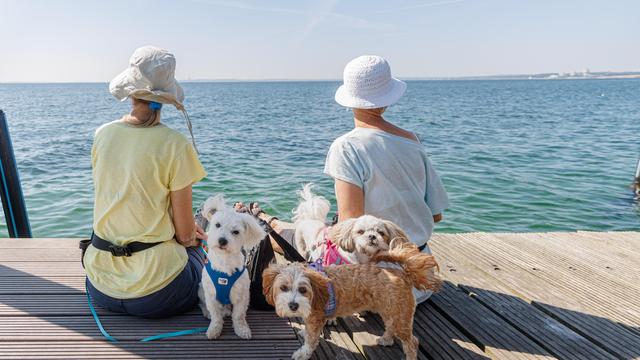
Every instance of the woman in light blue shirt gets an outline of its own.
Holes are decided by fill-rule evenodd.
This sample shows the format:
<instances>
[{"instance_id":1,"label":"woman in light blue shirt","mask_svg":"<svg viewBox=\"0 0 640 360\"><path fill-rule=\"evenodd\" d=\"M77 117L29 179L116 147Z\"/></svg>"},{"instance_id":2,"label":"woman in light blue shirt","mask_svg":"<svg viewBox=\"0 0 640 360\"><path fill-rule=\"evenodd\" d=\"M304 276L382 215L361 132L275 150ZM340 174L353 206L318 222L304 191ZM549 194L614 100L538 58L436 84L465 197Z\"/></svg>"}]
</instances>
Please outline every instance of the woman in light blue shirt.
<instances>
[{"instance_id":1,"label":"woman in light blue shirt","mask_svg":"<svg viewBox=\"0 0 640 360\"><path fill-rule=\"evenodd\" d=\"M355 126L353 130L337 138L331 146L327 156L324 172L335 179L335 188L340 221L368 214L396 222L409 236L411 241L428 251L427 243L431 236L434 224L442 219L442 212L449 204L447 195L442 183L429 159L423 146L415 134L392 124L384 119L382 115L386 107L396 102L407 88L405 83L391 77L389 65L383 58L376 56L361 56L351 61L344 69L344 83L336 93L335 98L338 103L353 110Z\"/></svg>"},{"instance_id":2,"label":"woman in light blue shirt","mask_svg":"<svg viewBox=\"0 0 640 360\"><path fill-rule=\"evenodd\" d=\"M383 114L386 108L400 99L406 88L405 83L392 77L388 63L380 56L361 56L348 63L344 71L344 84L336 91L335 98L339 104L352 109L354 116L354 129L336 139L332 144L327 155L324 172L334 178L339 217L339 221L367 214L392 221L400 226L408 235L411 241L420 247L423 252L430 252L428 242L433 232L434 224L442 220L442 211L449 206L447 194L439 177L430 161L422 144L414 133L403 129L385 120ZM415 290L418 303L424 301L431 294Z\"/></svg>"}]
</instances>

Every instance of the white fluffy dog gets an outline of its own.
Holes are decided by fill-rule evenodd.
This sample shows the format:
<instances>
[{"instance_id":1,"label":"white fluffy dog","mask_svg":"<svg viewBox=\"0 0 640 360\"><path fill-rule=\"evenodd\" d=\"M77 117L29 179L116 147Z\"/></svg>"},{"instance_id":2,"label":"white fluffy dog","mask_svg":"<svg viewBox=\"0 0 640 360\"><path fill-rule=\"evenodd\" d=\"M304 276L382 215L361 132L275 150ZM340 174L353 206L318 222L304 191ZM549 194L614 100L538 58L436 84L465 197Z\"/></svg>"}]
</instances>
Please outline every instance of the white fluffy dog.
<instances>
[{"instance_id":1,"label":"white fluffy dog","mask_svg":"<svg viewBox=\"0 0 640 360\"><path fill-rule=\"evenodd\" d=\"M212 320L205 335L210 339L218 338L223 328L224 316L232 314L233 328L237 336L246 339L251 339L251 331L246 320L246 313L248 308L250 296L250 279L245 267L245 257L242 252L243 246L247 251L259 243L267 235L254 217L248 214L238 213L232 208L226 205L222 195L219 194L208 199L203 206L203 214L209 220L208 241L208 264L203 268L201 285L199 289L200 305L204 316Z\"/></svg>"},{"instance_id":2,"label":"white fluffy dog","mask_svg":"<svg viewBox=\"0 0 640 360\"><path fill-rule=\"evenodd\" d=\"M311 192L312 184L307 184L298 193L302 200L294 211L295 239L297 250L309 260L314 261L321 259L325 260L325 266L334 263L334 258L352 264L362 264L370 262L371 258L380 252L387 251L401 244L409 241L405 232L395 223L369 215L364 215L358 218L342 221L328 229L325 221L331 205L324 197L315 195ZM331 242L332 247L327 245L327 240ZM335 255L330 253L338 251Z\"/></svg>"},{"instance_id":3,"label":"white fluffy dog","mask_svg":"<svg viewBox=\"0 0 640 360\"><path fill-rule=\"evenodd\" d=\"M330 209L330 204L328 200L321 196L313 195L312 190L313 184L310 183L303 186L302 190L297 192L301 199L297 207L293 212L293 217L295 229L295 241L297 250L308 260L315 260L322 257L323 253L323 248L317 245L323 243L327 226L325 222Z\"/></svg>"}]
</instances>

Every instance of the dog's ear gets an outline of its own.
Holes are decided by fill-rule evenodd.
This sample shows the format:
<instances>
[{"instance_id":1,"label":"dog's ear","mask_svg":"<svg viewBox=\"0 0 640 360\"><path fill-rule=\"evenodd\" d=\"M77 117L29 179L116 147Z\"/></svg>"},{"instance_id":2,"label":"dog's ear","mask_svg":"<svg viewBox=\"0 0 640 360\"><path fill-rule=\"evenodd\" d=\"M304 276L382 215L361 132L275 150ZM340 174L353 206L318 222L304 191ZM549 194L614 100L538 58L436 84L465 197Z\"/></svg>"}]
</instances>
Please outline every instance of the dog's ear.
<instances>
[{"instance_id":1,"label":"dog's ear","mask_svg":"<svg viewBox=\"0 0 640 360\"><path fill-rule=\"evenodd\" d=\"M315 312L323 314L325 310L326 305L329 300L329 279L320 273L316 271L306 268L304 272L308 278L310 282L312 288L312 292L313 296L311 305Z\"/></svg>"},{"instance_id":2,"label":"dog's ear","mask_svg":"<svg viewBox=\"0 0 640 360\"><path fill-rule=\"evenodd\" d=\"M220 193L208 198L203 205L202 214L209 222L213 214L217 211L222 210L226 206L223 194Z\"/></svg>"},{"instance_id":3,"label":"dog's ear","mask_svg":"<svg viewBox=\"0 0 640 360\"><path fill-rule=\"evenodd\" d=\"M407 234L396 224L391 221L387 220L382 220L388 233L389 243L389 249L393 249L404 244L409 242L410 240Z\"/></svg>"},{"instance_id":4,"label":"dog's ear","mask_svg":"<svg viewBox=\"0 0 640 360\"><path fill-rule=\"evenodd\" d=\"M273 285L275 278L279 275L281 268L277 265L272 265L263 271L262 276L262 286L263 294L266 300L270 305L274 306L275 304L273 290Z\"/></svg>"},{"instance_id":5,"label":"dog's ear","mask_svg":"<svg viewBox=\"0 0 640 360\"><path fill-rule=\"evenodd\" d=\"M243 245L247 249L251 249L259 244L267 235L267 234L262 227L253 216L245 213L241 213L242 218L245 225L246 234Z\"/></svg>"},{"instance_id":6,"label":"dog's ear","mask_svg":"<svg viewBox=\"0 0 640 360\"><path fill-rule=\"evenodd\" d=\"M330 231L330 235L331 241L344 250L352 253L355 249L355 242L352 233L353 227L357 219L353 218L339 222L331 227Z\"/></svg>"}]
</instances>

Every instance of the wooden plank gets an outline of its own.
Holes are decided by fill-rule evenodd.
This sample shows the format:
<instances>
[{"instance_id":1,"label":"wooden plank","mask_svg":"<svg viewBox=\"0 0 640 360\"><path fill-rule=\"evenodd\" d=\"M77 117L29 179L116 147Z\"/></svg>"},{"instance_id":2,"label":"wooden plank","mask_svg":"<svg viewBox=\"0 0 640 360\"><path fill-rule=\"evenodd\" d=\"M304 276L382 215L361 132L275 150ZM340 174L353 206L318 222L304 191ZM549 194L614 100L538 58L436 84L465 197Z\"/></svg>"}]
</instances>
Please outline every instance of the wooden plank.
<instances>
[{"instance_id":1,"label":"wooden plank","mask_svg":"<svg viewBox=\"0 0 640 360\"><path fill-rule=\"evenodd\" d=\"M414 327L414 335L419 338L421 351L431 359L487 359L479 348L475 345L446 320L429 305L424 304L417 309L423 309L416 312ZM378 316L372 315L356 316L352 318L345 318L340 321L337 329L342 335L347 336L349 346L355 346L351 354L357 352L359 347L370 358L387 358L391 359L402 358L403 354L400 345L396 344L392 347L381 347L376 344L376 340L383 332L384 327ZM336 332L334 327L326 327L324 332L330 331L330 337L325 336L325 341L336 342ZM327 356L340 358L340 355L332 351L322 356ZM420 358L424 358L424 354L420 354ZM348 337L350 333L354 340ZM344 329L342 324L347 325ZM345 347L344 342L341 347Z\"/></svg>"},{"instance_id":2,"label":"wooden plank","mask_svg":"<svg viewBox=\"0 0 640 360\"><path fill-rule=\"evenodd\" d=\"M0 316L17 316L21 315L34 316L54 316L67 315L90 316L86 294L77 292L74 294L55 295L50 294L28 295L18 294L20 295L0 295ZM111 313L99 307L95 308L99 314L107 315Z\"/></svg>"},{"instance_id":3,"label":"wooden plank","mask_svg":"<svg viewBox=\"0 0 640 360\"><path fill-rule=\"evenodd\" d=\"M28 276L36 276L40 277L45 276L73 276L84 277L85 273L80 262L76 261L55 262L51 261L41 261L37 262L0 262L0 278L5 277Z\"/></svg>"},{"instance_id":4,"label":"wooden plank","mask_svg":"<svg viewBox=\"0 0 640 360\"><path fill-rule=\"evenodd\" d=\"M516 329L503 319L458 289L450 283L446 282L442 291L433 295L428 301L434 305L438 311L459 328L470 339L479 346L492 358L497 358L511 359L516 352L523 358L542 358L549 359L553 357L549 352Z\"/></svg>"},{"instance_id":5,"label":"wooden plank","mask_svg":"<svg viewBox=\"0 0 640 360\"><path fill-rule=\"evenodd\" d=\"M1 316L0 321L0 341L29 341L96 340L102 340L103 338L96 325L93 318L89 316L44 316L40 317L30 316ZM101 318L103 325L111 335L120 340L138 340L144 337L166 332L171 332L200 327L208 326L209 320L200 315L181 315L166 319L154 319L134 318L127 316L106 316ZM248 312L247 319L254 339L268 339L272 340L291 339L297 339L288 321L277 317L274 313L266 312ZM220 339L238 339L231 326L231 319L226 319ZM205 339L205 334L195 334L180 337L182 341Z\"/></svg>"},{"instance_id":6,"label":"wooden plank","mask_svg":"<svg viewBox=\"0 0 640 360\"><path fill-rule=\"evenodd\" d=\"M616 256L612 253L602 249L591 250L585 246L572 246L567 243L567 239L571 239L572 234L561 235L555 234L493 234L495 238L501 240L501 244L506 244L520 252L544 262L547 267L565 275L593 282L594 278L603 281L599 286L608 286L607 293L617 295L625 299L634 299L640 297L640 286L636 284L640 279L640 272L635 271L640 259L633 259L632 265L625 262L622 257ZM611 272L614 267L618 269L615 273Z\"/></svg>"},{"instance_id":7,"label":"wooden plank","mask_svg":"<svg viewBox=\"0 0 640 360\"><path fill-rule=\"evenodd\" d=\"M0 358L5 359L106 359L203 359L284 359L289 358L299 345L296 339L274 341L270 340L199 340L183 341L175 339L171 340L154 341L150 343L130 342L109 343L104 341L39 341L17 342L0 342Z\"/></svg>"},{"instance_id":8,"label":"wooden plank","mask_svg":"<svg viewBox=\"0 0 640 360\"><path fill-rule=\"evenodd\" d=\"M314 359L353 359L351 360L360 359L365 360L365 358L342 325L338 324L337 326L325 326L319 345L313 356ZM305 342L303 339L298 332L305 327L302 319L292 319L291 324L297 335L301 345Z\"/></svg>"},{"instance_id":9,"label":"wooden plank","mask_svg":"<svg viewBox=\"0 0 640 360\"><path fill-rule=\"evenodd\" d=\"M637 270L637 264L640 263L640 256L631 256L628 250L617 248L614 246L606 246L590 245L586 244L586 238L568 235L561 233L553 233L551 234L540 234L548 241L544 241L542 245L546 248L552 248L559 252L563 253L591 269L607 277L607 275L615 280L626 280L628 285L635 286L637 282L640 282L640 274ZM570 249L569 253L565 249ZM636 286L636 290L640 288Z\"/></svg>"},{"instance_id":10,"label":"wooden plank","mask_svg":"<svg viewBox=\"0 0 640 360\"><path fill-rule=\"evenodd\" d=\"M523 271L531 273L537 278L539 283L547 288L551 285L564 289L565 297L577 299L584 306L588 306L598 311L603 316L609 317L623 323L634 327L640 325L640 318L638 314L638 302L619 292L596 279L586 280L575 276L572 272L559 269L547 263L545 259L538 258L490 234L478 234L474 236L463 235L465 241L458 244L469 249L469 252L474 253L480 251L490 254L493 259L499 259L504 266L508 266L512 271L518 268Z\"/></svg>"},{"instance_id":11,"label":"wooden plank","mask_svg":"<svg viewBox=\"0 0 640 360\"><path fill-rule=\"evenodd\" d=\"M22 238L18 239L8 238L0 238L0 249L30 249L53 248L79 249L78 248L80 238Z\"/></svg>"},{"instance_id":12,"label":"wooden plank","mask_svg":"<svg viewBox=\"0 0 640 360\"><path fill-rule=\"evenodd\" d=\"M479 271L465 258L453 256L446 252L438 252L440 259L448 270L456 270L444 272L444 277L453 282L488 308L558 358L567 359L614 359L616 358L590 341L512 293L498 280Z\"/></svg>"},{"instance_id":13,"label":"wooden plank","mask_svg":"<svg viewBox=\"0 0 640 360\"><path fill-rule=\"evenodd\" d=\"M492 249L484 247L477 247L469 248L460 245L460 238L450 237L447 242L432 243L432 249L438 259L447 257L447 261L441 260L444 276L454 277L453 273L462 272L465 276L472 269L478 273L478 277L485 276L490 283L479 287L488 287L491 283L500 284L501 289L522 299L532 304L585 338L615 354L622 354L624 358L633 355L640 356L640 339L626 327L605 317L597 316L587 307L583 306L583 302L571 298L571 291L553 285L541 280L530 272L520 268L510 266L507 260L498 258ZM467 268L459 269L460 262L453 264L449 262L452 258L465 261L465 264L472 264L474 268ZM465 241L465 246L470 243ZM531 270L537 272L543 270Z\"/></svg>"},{"instance_id":14,"label":"wooden plank","mask_svg":"<svg viewBox=\"0 0 640 360\"><path fill-rule=\"evenodd\" d=\"M87 301L86 293L77 292L73 294L48 294L26 295L22 294L14 295L0 295L0 316L60 316L64 315L83 316L91 316ZM102 316L120 316L119 314L113 313L96 306L95 308L98 314ZM201 315L200 308L195 308L188 314Z\"/></svg>"},{"instance_id":15,"label":"wooden plank","mask_svg":"<svg viewBox=\"0 0 640 360\"><path fill-rule=\"evenodd\" d=\"M562 242L578 250L592 250L606 255L615 257L617 261L632 263L640 261L640 235L636 234L635 238L627 242L625 239L626 235L622 233L601 233L579 232L574 233L556 232L550 233L541 234L553 238L560 238Z\"/></svg>"},{"instance_id":16,"label":"wooden plank","mask_svg":"<svg viewBox=\"0 0 640 360\"><path fill-rule=\"evenodd\" d=\"M372 315L363 316L355 315L350 317L340 318L339 320L346 328L354 342L365 356L370 359L386 359L391 360L404 358L404 354L401 348L397 343L392 346L381 346L376 343L377 339L383 334L384 330L381 325L372 319ZM419 358L426 358L420 351Z\"/></svg>"},{"instance_id":17,"label":"wooden plank","mask_svg":"<svg viewBox=\"0 0 640 360\"><path fill-rule=\"evenodd\" d=\"M427 354L430 359L439 360L449 359L453 360L472 359L489 359L481 350L458 329L437 312L432 305L427 302L417 306L414 321L414 334L420 341L421 350Z\"/></svg>"},{"instance_id":18,"label":"wooden plank","mask_svg":"<svg viewBox=\"0 0 640 360\"><path fill-rule=\"evenodd\" d=\"M73 276L43 276L39 277L29 276L23 277L0 277L0 295L19 294L30 294L34 295L41 294L72 294L83 293L85 289L85 277Z\"/></svg>"},{"instance_id":19,"label":"wooden plank","mask_svg":"<svg viewBox=\"0 0 640 360\"><path fill-rule=\"evenodd\" d=\"M10 264L16 262L34 262L45 261L49 262L72 261L80 263L81 257L81 249L65 248L33 248L29 249L13 248L3 248L0 252L0 262L4 264Z\"/></svg>"},{"instance_id":20,"label":"wooden plank","mask_svg":"<svg viewBox=\"0 0 640 360\"><path fill-rule=\"evenodd\" d=\"M578 231L577 234L581 239L590 240L588 239L594 240L602 244L602 246L613 246L622 248L632 253L636 256L640 256L640 247L637 245L640 241L640 232L602 232Z\"/></svg>"}]
</instances>

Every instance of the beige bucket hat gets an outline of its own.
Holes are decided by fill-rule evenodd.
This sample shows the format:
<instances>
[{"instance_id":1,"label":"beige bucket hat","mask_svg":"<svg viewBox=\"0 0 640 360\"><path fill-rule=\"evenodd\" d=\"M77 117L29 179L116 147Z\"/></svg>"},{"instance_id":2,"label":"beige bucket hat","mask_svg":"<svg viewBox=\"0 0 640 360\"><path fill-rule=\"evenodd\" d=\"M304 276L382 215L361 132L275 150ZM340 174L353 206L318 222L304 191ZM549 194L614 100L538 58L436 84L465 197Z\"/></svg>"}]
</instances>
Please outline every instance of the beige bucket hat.
<instances>
[{"instance_id":1,"label":"beige bucket hat","mask_svg":"<svg viewBox=\"0 0 640 360\"><path fill-rule=\"evenodd\" d=\"M175 78L176 61L174 55L166 50L152 46L144 46L135 50L129 61L129 67L113 79L109 85L109 92L119 100L123 101L130 97L153 102L173 105L183 113L194 147L197 151L190 118L183 104L184 98L184 91Z\"/></svg>"},{"instance_id":2,"label":"beige bucket hat","mask_svg":"<svg viewBox=\"0 0 640 360\"><path fill-rule=\"evenodd\" d=\"M386 107L398 101L402 96L406 89L406 83L397 79L392 77L390 67L387 61L383 57L372 55L364 55L350 61L345 67L343 77L343 84L338 89L335 94L335 98L336 102L343 106L350 108L367 109Z\"/></svg>"},{"instance_id":3,"label":"beige bucket hat","mask_svg":"<svg viewBox=\"0 0 640 360\"><path fill-rule=\"evenodd\" d=\"M119 100L123 101L128 98L132 97L144 100L174 105L179 110L183 110L184 93L182 88L175 79L175 71L176 61L174 55L166 50L152 46L144 46L135 50L129 61L129 67L117 76L110 82L109 87L110 93Z\"/></svg>"}]
</instances>

